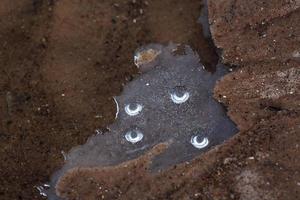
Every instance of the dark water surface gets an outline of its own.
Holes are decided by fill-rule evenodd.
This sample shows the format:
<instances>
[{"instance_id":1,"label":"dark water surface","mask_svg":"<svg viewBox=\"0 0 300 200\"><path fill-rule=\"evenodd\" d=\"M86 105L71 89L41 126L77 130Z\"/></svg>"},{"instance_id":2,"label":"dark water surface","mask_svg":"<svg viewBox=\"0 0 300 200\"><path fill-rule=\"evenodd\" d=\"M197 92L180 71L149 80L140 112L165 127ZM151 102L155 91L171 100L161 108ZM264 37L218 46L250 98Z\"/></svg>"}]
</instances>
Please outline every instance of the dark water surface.
<instances>
[{"instance_id":1,"label":"dark water surface","mask_svg":"<svg viewBox=\"0 0 300 200\"><path fill-rule=\"evenodd\" d=\"M137 158L158 144L167 143L169 147L159 155L153 158L151 167L152 172L165 169L175 164L187 161L217 145L234 135L237 131L236 127L228 117L223 107L213 97L213 89L217 80L227 73L225 68L218 65L214 73L206 71L199 58L198 54L188 46L170 44L166 46L158 44L151 44L136 50L135 59L139 68L143 73L125 86L121 95L115 98L117 108L116 119L114 123L108 126L108 132L92 136L85 145L74 148L67 156L65 165L52 178L51 186L53 189L61 177L70 169L80 167L113 166L129 160ZM53 191L48 193L49 199L57 199Z\"/></svg>"}]
</instances>

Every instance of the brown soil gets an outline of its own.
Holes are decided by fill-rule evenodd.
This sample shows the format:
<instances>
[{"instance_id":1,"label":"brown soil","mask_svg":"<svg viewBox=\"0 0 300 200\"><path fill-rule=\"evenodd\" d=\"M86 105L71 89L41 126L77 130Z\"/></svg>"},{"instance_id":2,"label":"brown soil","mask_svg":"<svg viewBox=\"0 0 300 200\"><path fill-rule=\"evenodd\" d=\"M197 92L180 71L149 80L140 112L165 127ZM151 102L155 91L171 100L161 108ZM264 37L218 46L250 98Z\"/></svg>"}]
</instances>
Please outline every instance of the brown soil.
<instances>
[{"instance_id":1,"label":"brown soil","mask_svg":"<svg viewBox=\"0 0 300 200\"><path fill-rule=\"evenodd\" d=\"M120 0L111 1L83 0L68 1L38 0L2 0L0 7L0 121L0 199L42 199L35 187L48 181L50 176L63 162L62 151L66 152L72 147L82 143L98 129L105 129L105 126L113 121L115 110L112 97L120 93L124 84L138 73L132 62L134 50L144 44L151 42L165 43L169 41L188 44L198 51L205 65L213 67L217 59L214 49L202 36L201 26L197 22L201 8L201 1L189 0L185 1L173 0L132 1ZM99 169L98 173L76 172L67 188L62 187L61 193L70 197L77 191L86 199L196 199L299 199L300 193L300 135L299 59L296 55L299 51L299 1L264 1L222 0L209 2L210 18L214 40L218 47L224 49L224 62L240 66L216 86L216 97L227 105L231 117L238 125L242 132L226 143L203 155L191 163L177 166L165 172L154 175L149 174L144 168L149 155L125 164L111 168ZM261 14L253 15L257 10L264 10ZM103 176L112 178L104 180Z\"/></svg>"},{"instance_id":2,"label":"brown soil","mask_svg":"<svg viewBox=\"0 0 300 200\"><path fill-rule=\"evenodd\" d=\"M74 146L85 143L86 139L98 129L103 129L114 120L115 107L112 97L120 93L123 84L131 80L137 71L133 63L133 53L139 47L150 42L164 43L169 41L189 44L198 50L207 65L214 65L217 57L209 43L201 36L202 32L201 27L197 22L201 8L201 1L188 0L184 2L172 0L164 1L129 1L124 0L86 1L77 0L73 1L64 0L60 1L46 0L2 0L0 6L0 110L0 199L42 199L35 187L48 181L50 176L63 162L62 152L67 152Z\"/></svg>"}]
</instances>

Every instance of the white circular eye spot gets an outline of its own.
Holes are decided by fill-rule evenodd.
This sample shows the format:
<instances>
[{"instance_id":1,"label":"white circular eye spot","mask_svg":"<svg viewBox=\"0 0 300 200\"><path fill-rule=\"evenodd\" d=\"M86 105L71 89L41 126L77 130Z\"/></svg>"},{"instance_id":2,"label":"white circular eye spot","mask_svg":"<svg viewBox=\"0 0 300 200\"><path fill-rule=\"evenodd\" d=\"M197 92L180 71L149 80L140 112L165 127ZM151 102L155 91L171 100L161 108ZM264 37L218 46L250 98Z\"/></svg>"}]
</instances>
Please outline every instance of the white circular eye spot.
<instances>
[{"instance_id":1,"label":"white circular eye spot","mask_svg":"<svg viewBox=\"0 0 300 200\"><path fill-rule=\"evenodd\" d=\"M189 99L190 95L189 92L187 92L185 88L180 86L176 86L178 87L175 87L172 91L170 95L171 95L171 100L176 104L180 104L185 102Z\"/></svg>"},{"instance_id":2,"label":"white circular eye spot","mask_svg":"<svg viewBox=\"0 0 300 200\"><path fill-rule=\"evenodd\" d=\"M127 131L125 135L125 139L129 142L132 142L130 143L134 144L142 140L143 138L143 133L138 130L131 130Z\"/></svg>"},{"instance_id":3,"label":"white circular eye spot","mask_svg":"<svg viewBox=\"0 0 300 200\"><path fill-rule=\"evenodd\" d=\"M182 96L178 96L175 94L171 94L171 98L174 103L179 104L186 102L189 98L189 96L190 96L188 92L185 92Z\"/></svg>"},{"instance_id":4,"label":"white circular eye spot","mask_svg":"<svg viewBox=\"0 0 300 200\"><path fill-rule=\"evenodd\" d=\"M195 148L200 149L205 148L209 143L209 141L207 137L204 137L204 138L198 135L197 136L193 136L191 139L191 143Z\"/></svg>"},{"instance_id":5,"label":"white circular eye spot","mask_svg":"<svg viewBox=\"0 0 300 200\"><path fill-rule=\"evenodd\" d=\"M143 107L141 104L129 104L125 106L125 111L129 116L133 116L137 115L142 111Z\"/></svg>"}]
</instances>

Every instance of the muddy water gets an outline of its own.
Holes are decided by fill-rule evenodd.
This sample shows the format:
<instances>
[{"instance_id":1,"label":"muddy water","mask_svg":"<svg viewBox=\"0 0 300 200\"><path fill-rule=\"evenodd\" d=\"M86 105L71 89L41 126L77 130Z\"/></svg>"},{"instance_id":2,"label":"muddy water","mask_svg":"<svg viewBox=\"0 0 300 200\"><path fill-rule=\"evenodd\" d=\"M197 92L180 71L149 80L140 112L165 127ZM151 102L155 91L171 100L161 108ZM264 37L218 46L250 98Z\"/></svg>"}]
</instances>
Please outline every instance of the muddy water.
<instances>
[{"instance_id":1,"label":"muddy water","mask_svg":"<svg viewBox=\"0 0 300 200\"><path fill-rule=\"evenodd\" d=\"M156 146L163 143L167 145L166 149L158 155L153 157L149 169L152 173L169 168L173 165L187 161L219 144L233 136L237 131L234 124L226 115L224 108L213 97L213 91L216 81L226 74L225 66L218 66L215 73L208 72L202 64L197 53L188 46L172 44L165 46L157 44L150 44L138 50L135 57L139 67L144 72L132 81L126 84L121 95L115 98L117 106L116 120L109 127L107 132L91 137L86 144L75 148L66 156L66 163L61 170L55 173L51 180L50 191L44 193L51 199L59 199L55 196L64 192L64 187L58 188L61 179L67 182L69 171L73 172L79 169L83 172L85 167L90 171L92 167L105 167L118 165L129 160L138 158ZM68 198L62 194L58 196ZM78 194L80 198L86 198ZM59 188L59 192L54 189ZM67 191L68 185L65 185Z\"/></svg>"},{"instance_id":2,"label":"muddy water","mask_svg":"<svg viewBox=\"0 0 300 200\"><path fill-rule=\"evenodd\" d=\"M170 42L188 44L200 54L202 62L205 66L214 66L217 61L217 57L210 43L202 35L201 27L197 22L201 9L201 1L177 1L173 0L163 1L129 1L117 0L113 2L109 1L34 1L2 0L0 7L1 18L0 25L1 47L0 72L0 117L1 121L0 132L0 168L1 180L0 195L1 199L42 199L36 187L49 180L50 174L62 165L64 159L61 152L67 152L74 146L84 143L97 130L103 129L114 120L115 112L113 97L119 94L125 82L129 81L137 72L132 59L135 49L150 42L166 43Z\"/></svg>"}]
</instances>

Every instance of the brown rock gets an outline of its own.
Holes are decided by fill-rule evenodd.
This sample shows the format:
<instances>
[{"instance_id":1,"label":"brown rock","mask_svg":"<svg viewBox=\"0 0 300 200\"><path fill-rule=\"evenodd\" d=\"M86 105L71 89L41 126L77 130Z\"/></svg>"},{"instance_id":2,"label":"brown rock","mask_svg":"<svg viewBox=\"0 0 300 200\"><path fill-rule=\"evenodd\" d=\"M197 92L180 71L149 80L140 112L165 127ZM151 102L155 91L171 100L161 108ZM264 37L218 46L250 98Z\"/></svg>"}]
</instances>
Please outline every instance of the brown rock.
<instances>
[{"instance_id":1,"label":"brown rock","mask_svg":"<svg viewBox=\"0 0 300 200\"><path fill-rule=\"evenodd\" d=\"M293 54L295 51L299 51L300 41L299 35L300 27L296 24L300 24L300 4L299 0L293 1L285 1L281 0L269 1L265 1L253 0L249 1L241 0L230 0L228 1L209 1L211 31L214 38L215 43L217 47L223 49L223 53L224 61L232 64L239 65L243 63L252 62L267 61L271 60L284 61L293 58Z\"/></svg>"}]
</instances>

